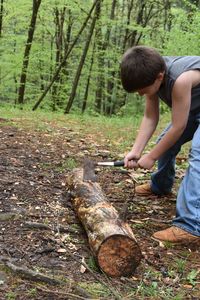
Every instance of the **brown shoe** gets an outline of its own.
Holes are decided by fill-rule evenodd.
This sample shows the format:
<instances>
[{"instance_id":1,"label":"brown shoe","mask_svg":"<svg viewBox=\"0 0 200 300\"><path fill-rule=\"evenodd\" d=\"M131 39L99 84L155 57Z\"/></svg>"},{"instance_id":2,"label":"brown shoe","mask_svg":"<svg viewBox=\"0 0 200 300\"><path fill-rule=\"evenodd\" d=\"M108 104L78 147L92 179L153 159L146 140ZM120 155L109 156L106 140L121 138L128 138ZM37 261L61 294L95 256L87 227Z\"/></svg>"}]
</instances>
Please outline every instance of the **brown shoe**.
<instances>
[{"instance_id":1,"label":"brown shoe","mask_svg":"<svg viewBox=\"0 0 200 300\"><path fill-rule=\"evenodd\" d=\"M189 233L182 229L175 226L173 226L165 230L159 231L153 234L152 237L155 240L163 242L167 242L178 243L183 244L200 242L200 237L193 235Z\"/></svg>"},{"instance_id":2,"label":"brown shoe","mask_svg":"<svg viewBox=\"0 0 200 300\"><path fill-rule=\"evenodd\" d=\"M149 182L138 186L136 186L135 191L136 195L141 196L148 196L155 195L152 190L151 187L151 186Z\"/></svg>"}]
</instances>

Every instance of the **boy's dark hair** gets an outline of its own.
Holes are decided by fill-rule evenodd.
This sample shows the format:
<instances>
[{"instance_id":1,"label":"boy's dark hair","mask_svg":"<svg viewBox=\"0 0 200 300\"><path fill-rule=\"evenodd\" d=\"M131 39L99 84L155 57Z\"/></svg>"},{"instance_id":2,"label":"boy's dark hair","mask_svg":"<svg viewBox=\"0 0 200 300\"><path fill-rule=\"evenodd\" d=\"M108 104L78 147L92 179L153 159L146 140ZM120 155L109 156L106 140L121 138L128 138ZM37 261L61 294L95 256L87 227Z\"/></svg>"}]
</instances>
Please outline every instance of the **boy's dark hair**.
<instances>
[{"instance_id":1,"label":"boy's dark hair","mask_svg":"<svg viewBox=\"0 0 200 300\"><path fill-rule=\"evenodd\" d=\"M122 59L121 66L121 79L123 87L127 92L133 92L139 89L144 88L154 83L159 73L165 71L166 67L164 60L162 57L155 49L144 46L134 46L126 51Z\"/></svg>"}]
</instances>

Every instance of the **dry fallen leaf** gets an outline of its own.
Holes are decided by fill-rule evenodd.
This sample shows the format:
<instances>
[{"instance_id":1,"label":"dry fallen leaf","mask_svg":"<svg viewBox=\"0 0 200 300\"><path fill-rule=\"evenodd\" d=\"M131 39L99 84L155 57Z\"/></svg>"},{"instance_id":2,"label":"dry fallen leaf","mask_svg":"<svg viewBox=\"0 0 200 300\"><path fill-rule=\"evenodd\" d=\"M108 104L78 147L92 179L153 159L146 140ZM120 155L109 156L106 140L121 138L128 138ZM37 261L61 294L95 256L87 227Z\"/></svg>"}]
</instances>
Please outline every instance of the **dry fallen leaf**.
<instances>
[{"instance_id":1,"label":"dry fallen leaf","mask_svg":"<svg viewBox=\"0 0 200 300\"><path fill-rule=\"evenodd\" d=\"M183 287L187 289L192 289L194 287L191 285L184 284Z\"/></svg>"},{"instance_id":2,"label":"dry fallen leaf","mask_svg":"<svg viewBox=\"0 0 200 300\"><path fill-rule=\"evenodd\" d=\"M84 265L81 264L80 271L82 274L86 272L87 269L86 269ZM85 263L85 259L83 256L81 262L84 263Z\"/></svg>"},{"instance_id":3,"label":"dry fallen leaf","mask_svg":"<svg viewBox=\"0 0 200 300\"><path fill-rule=\"evenodd\" d=\"M66 253L67 252L66 249L62 248L60 248L56 251L59 253Z\"/></svg>"},{"instance_id":4,"label":"dry fallen leaf","mask_svg":"<svg viewBox=\"0 0 200 300\"><path fill-rule=\"evenodd\" d=\"M129 220L133 223L140 224L142 224L145 223L139 220L131 220L133 219Z\"/></svg>"}]
</instances>

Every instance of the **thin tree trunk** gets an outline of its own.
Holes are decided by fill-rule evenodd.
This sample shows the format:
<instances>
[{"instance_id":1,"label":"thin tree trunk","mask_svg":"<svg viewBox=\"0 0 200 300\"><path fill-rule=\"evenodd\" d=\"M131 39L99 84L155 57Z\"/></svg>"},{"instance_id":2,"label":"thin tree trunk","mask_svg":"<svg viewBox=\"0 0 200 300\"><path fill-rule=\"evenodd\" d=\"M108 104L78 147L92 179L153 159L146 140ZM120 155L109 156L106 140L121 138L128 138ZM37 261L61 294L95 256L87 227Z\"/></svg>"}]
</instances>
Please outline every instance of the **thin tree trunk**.
<instances>
[{"instance_id":1,"label":"thin tree trunk","mask_svg":"<svg viewBox=\"0 0 200 300\"><path fill-rule=\"evenodd\" d=\"M69 14L68 26L66 32L66 33L63 39L64 39L64 53L62 59L62 61L64 56L68 51L71 38L72 26L72 17L70 9L68 12ZM62 72L65 76L65 81L67 81L67 76L68 78L69 73L67 65L67 61L65 61L65 64L64 62Z\"/></svg>"},{"instance_id":2,"label":"thin tree trunk","mask_svg":"<svg viewBox=\"0 0 200 300\"><path fill-rule=\"evenodd\" d=\"M0 15L0 38L2 36L2 32L3 18L3 6L4 0L1 0Z\"/></svg>"},{"instance_id":3,"label":"thin tree trunk","mask_svg":"<svg viewBox=\"0 0 200 300\"><path fill-rule=\"evenodd\" d=\"M99 113L101 112L102 106L103 91L104 83L104 77L103 73L104 69L104 51L103 47L104 47L103 43L102 32L102 28L101 24L98 24L95 37L97 46L97 51L98 55L97 59L98 63L98 69L97 84L95 102L95 110ZM101 6L100 4L97 8L98 19L100 16L101 10Z\"/></svg>"},{"instance_id":4,"label":"thin tree trunk","mask_svg":"<svg viewBox=\"0 0 200 300\"><path fill-rule=\"evenodd\" d=\"M126 23L127 28L126 26L126 28L124 37L122 43L122 53L124 53L125 49L126 49L129 35L129 30L128 26L130 25L131 19L131 15L133 8L134 0L129 0L128 7ZM125 93L124 92L121 98L121 106L124 106L126 103L127 98L127 94ZM123 11L124 9L125 4L123 1Z\"/></svg>"},{"instance_id":5,"label":"thin tree trunk","mask_svg":"<svg viewBox=\"0 0 200 300\"><path fill-rule=\"evenodd\" d=\"M71 46L65 53L62 61L56 71L51 81L43 93L35 104L32 109L33 111L36 110L46 95L57 78L63 66L65 66L66 62L66 61L81 35L87 24L96 5L99 0L96 0L93 4L91 9L88 15L83 23L83 24L76 37L71 45Z\"/></svg>"},{"instance_id":6,"label":"thin tree trunk","mask_svg":"<svg viewBox=\"0 0 200 300\"><path fill-rule=\"evenodd\" d=\"M63 30L65 14L65 8L66 10L65 6L60 12L58 8L55 9L55 18L56 32L55 36L56 42L56 70L62 60L63 41ZM60 81L60 76L58 76L55 81L55 83L52 90L53 108L53 111L55 111L58 100L58 89Z\"/></svg>"},{"instance_id":7,"label":"thin tree trunk","mask_svg":"<svg viewBox=\"0 0 200 300\"><path fill-rule=\"evenodd\" d=\"M144 11L146 4L146 0L140 0L138 3L138 7L139 7L137 16L136 20L136 24L141 25L143 25L145 27L143 23L143 19ZM142 35L141 33L140 33L138 38L136 39L138 32L139 31L135 30L131 33L129 41L129 46L137 45L138 44L140 39Z\"/></svg>"},{"instance_id":8,"label":"thin tree trunk","mask_svg":"<svg viewBox=\"0 0 200 300\"><path fill-rule=\"evenodd\" d=\"M27 72L29 61L30 52L32 44L34 34L36 23L38 11L41 3L41 0L33 0L33 4L31 21L28 32L28 36L24 54L22 70L20 81L20 84L18 94L18 102L19 104L23 104L24 102L24 97L26 82L27 76Z\"/></svg>"},{"instance_id":9,"label":"thin tree trunk","mask_svg":"<svg viewBox=\"0 0 200 300\"><path fill-rule=\"evenodd\" d=\"M3 0L1 0L0 15L0 39L2 35L2 31L3 19ZM0 67L0 85L1 83L1 65Z\"/></svg>"},{"instance_id":10,"label":"thin tree trunk","mask_svg":"<svg viewBox=\"0 0 200 300\"><path fill-rule=\"evenodd\" d=\"M172 22L171 7L172 4L170 0L164 0L164 30L170 31L171 29Z\"/></svg>"},{"instance_id":11,"label":"thin tree trunk","mask_svg":"<svg viewBox=\"0 0 200 300\"><path fill-rule=\"evenodd\" d=\"M103 49L106 50L106 47L107 49L109 43L111 30L111 26L109 22L105 37L105 40L103 45ZM117 0L113 0L112 3L110 16L110 20L114 20L115 16L115 10L117 2Z\"/></svg>"},{"instance_id":12,"label":"thin tree trunk","mask_svg":"<svg viewBox=\"0 0 200 300\"><path fill-rule=\"evenodd\" d=\"M131 14L133 7L133 1L135 0L131 0L128 6L127 19L127 25L126 23L127 27L125 33L123 44L122 48L122 52L124 52L125 51L128 39L129 31L128 27L130 24Z\"/></svg>"},{"instance_id":13,"label":"thin tree trunk","mask_svg":"<svg viewBox=\"0 0 200 300\"><path fill-rule=\"evenodd\" d=\"M109 73L107 84L107 91L108 97L107 95L106 109L106 113L107 115L111 115L113 111L112 98L113 91L115 78L115 71L110 71L111 64L109 60L108 63L108 75ZM117 0L113 0L111 10L110 19L113 20L114 20L115 16L115 10L117 2ZM105 48L107 48L110 40L111 27L109 26L107 31L106 38L106 42L107 44ZM113 61L113 65L115 62L115 58ZM116 40L115 43L113 44L116 44Z\"/></svg>"},{"instance_id":14,"label":"thin tree trunk","mask_svg":"<svg viewBox=\"0 0 200 300\"><path fill-rule=\"evenodd\" d=\"M87 53L92 37L98 15L97 13L98 7L100 4L102 0L99 0L96 5L96 9L91 25L86 43L81 57L77 71L75 77L71 93L65 111L66 114L69 113L73 103L73 101L75 97L78 84L83 66Z\"/></svg>"},{"instance_id":15,"label":"thin tree trunk","mask_svg":"<svg viewBox=\"0 0 200 300\"><path fill-rule=\"evenodd\" d=\"M92 54L90 66L89 73L88 77L85 91L82 105L82 113L84 113L86 108L88 96L90 82L92 71L94 60L95 44L94 42L93 51L92 49Z\"/></svg>"},{"instance_id":16,"label":"thin tree trunk","mask_svg":"<svg viewBox=\"0 0 200 300\"><path fill-rule=\"evenodd\" d=\"M42 61L42 58L39 58L39 66L40 82L40 90L43 91L45 87L44 85L44 81L45 79L43 73L43 65L44 65ZM44 42L45 38L44 36L44 32L42 32L41 37L41 47L43 50L44 46Z\"/></svg>"}]
</instances>

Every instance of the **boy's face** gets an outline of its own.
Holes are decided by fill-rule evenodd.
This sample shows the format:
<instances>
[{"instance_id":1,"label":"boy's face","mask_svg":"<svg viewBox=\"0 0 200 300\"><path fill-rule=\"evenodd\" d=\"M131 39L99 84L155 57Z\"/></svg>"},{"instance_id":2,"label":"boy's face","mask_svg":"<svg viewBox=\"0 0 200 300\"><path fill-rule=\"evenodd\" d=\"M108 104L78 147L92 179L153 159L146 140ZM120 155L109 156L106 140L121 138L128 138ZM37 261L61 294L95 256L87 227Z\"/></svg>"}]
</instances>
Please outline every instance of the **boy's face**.
<instances>
[{"instance_id":1,"label":"boy's face","mask_svg":"<svg viewBox=\"0 0 200 300\"><path fill-rule=\"evenodd\" d=\"M162 82L164 77L164 73L159 73L158 76L152 85L148 86L147 87L136 90L137 93L141 96L145 95L147 96L151 96L155 95L158 91Z\"/></svg>"}]
</instances>

